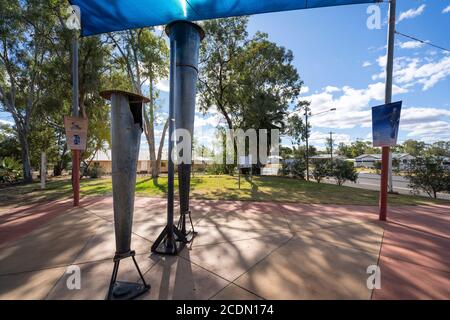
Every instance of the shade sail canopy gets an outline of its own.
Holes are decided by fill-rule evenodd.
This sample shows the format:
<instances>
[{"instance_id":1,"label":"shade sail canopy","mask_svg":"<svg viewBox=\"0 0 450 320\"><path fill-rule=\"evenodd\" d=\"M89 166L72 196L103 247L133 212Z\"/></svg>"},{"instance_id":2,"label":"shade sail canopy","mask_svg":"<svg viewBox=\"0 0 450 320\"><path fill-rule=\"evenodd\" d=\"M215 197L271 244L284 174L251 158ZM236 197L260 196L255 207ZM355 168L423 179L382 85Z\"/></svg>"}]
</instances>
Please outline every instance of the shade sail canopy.
<instances>
[{"instance_id":1,"label":"shade sail canopy","mask_svg":"<svg viewBox=\"0 0 450 320\"><path fill-rule=\"evenodd\" d=\"M352 4L373 3L380 2L380 0L69 0L70 4L79 6L81 13L81 19L82 35L85 36L115 31L168 24L173 21L178 20L195 21L226 17L272 12Z\"/></svg>"}]
</instances>

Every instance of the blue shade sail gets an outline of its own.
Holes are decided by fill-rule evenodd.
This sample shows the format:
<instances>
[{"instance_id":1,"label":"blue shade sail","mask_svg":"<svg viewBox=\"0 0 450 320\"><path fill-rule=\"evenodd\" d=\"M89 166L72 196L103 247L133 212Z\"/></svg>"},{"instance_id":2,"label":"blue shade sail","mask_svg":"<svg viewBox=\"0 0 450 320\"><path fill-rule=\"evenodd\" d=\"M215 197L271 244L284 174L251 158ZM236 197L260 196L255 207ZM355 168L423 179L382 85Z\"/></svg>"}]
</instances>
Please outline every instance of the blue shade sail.
<instances>
[{"instance_id":1,"label":"blue shade sail","mask_svg":"<svg viewBox=\"0 0 450 320\"><path fill-rule=\"evenodd\" d=\"M80 6L81 16L82 35L85 36L115 31L168 24L176 20L184 20L193 21L254 14L272 12L352 4L373 3L380 2L380 0L68 0L73 5Z\"/></svg>"}]
</instances>

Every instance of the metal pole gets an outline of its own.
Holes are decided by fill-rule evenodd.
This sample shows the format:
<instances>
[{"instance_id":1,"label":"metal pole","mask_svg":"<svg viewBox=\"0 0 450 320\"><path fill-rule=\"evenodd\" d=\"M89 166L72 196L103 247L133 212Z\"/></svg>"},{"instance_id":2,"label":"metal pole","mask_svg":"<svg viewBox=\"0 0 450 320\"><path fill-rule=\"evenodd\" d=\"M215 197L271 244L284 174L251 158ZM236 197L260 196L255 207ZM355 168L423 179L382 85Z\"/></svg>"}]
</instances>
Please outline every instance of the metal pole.
<instances>
[{"instance_id":1,"label":"metal pole","mask_svg":"<svg viewBox=\"0 0 450 320\"><path fill-rule=\"evenodd\" d=\"M79 98L78 63L79 43L78 32L75 32L72 41L72 117L79 117ZM72 175L73 197L73 203L74 207L79 206L80 180L80 150L72 150Z\"/></svg>"},{"instance_id":2,"label":"metal pole","mask_svg":"<svg viewBox=\"0 0 450 320\"><path fill-rule=\"evenodd\" d=\"M333 159L333 140L332 136L333 132L330 131L330 156L332 162Z\"/></svg>"},{"instance_id":3,"label":"metal pole","mask_svg":"<svg viewBox=\"0 0 450 320\"><path fill-rule=\"evenodd\" d=\"M47 162L46 158L46 154L47 153L43 152L41 154L41 171L40 175L41 181L41 189L45 189L46 183Z\"/></svg>"},{"instance_id":4,"label":"metal pole","mask_svg":"<svg viewBox=\"0 0 450 320\"><path fill-rule=\"evenodd\" d=\"M392 97L393 66L395 31L396 9L396 0L391 0L389 7L388 38L387 51L386 81L385 88L385 103L391 103ZM386 221L387 217L387 189L389 170L390 166L389 159L390 147L388 146L382 148L382 163L380 185L379 212L379 219L382 221Z\"/></svg>"},{"instance_id":5,"label":"metal pole","mask_svg":"<svg viewBox=\"0 0 450 320\"><path fill-rule=\"evenodd\" d=\"M388 192L390 193L394 193L393 185L392 168L392 160L393 158L392 151L390 148L389 157L389 163L388 180Z\"/></svg>"},{"instance_id":6,"label":"metal pole","mask_svg":"<svg viewBox=\"0 0 450 320\"><path fill-rule=\"evenodd\" d=\"M170 81L169 114L169 131L168 154L168 177L167 222L167 236L166 247L168 251L172 252L176 248L173 248L174 244L173 238L174 202L174 173L173 150L174 141L173 140L175 122L174 116L175 94L176 94L174 89L176 84L176 40L171 39L170 44L171 55L170 56Z\"/></svg>"},{"instance_id":7,"label":"metal pole","mask_svg":"<svg viewBox=\"0 0 450 320\"><path fill-rule=\"evenodd\" d=\"M309 181L309 154L308 137L308 110L305 111L305 115L306 133L306 165L307 177L307 181Z\"/></svg>"}]
</instances>

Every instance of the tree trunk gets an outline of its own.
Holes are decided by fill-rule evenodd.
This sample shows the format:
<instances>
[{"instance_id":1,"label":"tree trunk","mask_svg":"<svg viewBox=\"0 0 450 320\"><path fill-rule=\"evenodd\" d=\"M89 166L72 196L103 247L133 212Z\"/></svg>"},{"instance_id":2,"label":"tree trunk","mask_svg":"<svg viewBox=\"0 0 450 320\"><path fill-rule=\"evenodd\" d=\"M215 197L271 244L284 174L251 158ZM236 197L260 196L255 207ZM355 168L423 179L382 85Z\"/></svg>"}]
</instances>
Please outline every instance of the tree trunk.
<instances>
[{"instance_id":1,"label":"tree trunk","mask_svg":"<svg viewBox=\"0 0 450 320\"><path fill-rule=\"evenodd\" d=\"M23 174L24 182L28 183L32 182L31 166L30 163L29 148L27 136L28 136L26 132L19 132L19 138L21 145L22 158L23 170Z\"/></svg>"},{"instance_id":2,"label":"tree trunk","mask_svg":"<svg viewBox=\"0 0 450 320\"><path fill-rule=\"evenodd\" d=\"M167 131L169 124L169 119L167 119L164 125L158 150L158 154L157 156L155 170L157 172L153 172L153 166L152 169L152 177L155 178L159 176L161 165L162 152L165 140L166 131Z\"/></svg>"},{"instance_id":3,"label":"tree trunk","mask_svg":"<svg viewBox=\"0 0 450 320\"><path fill-rule=\"evenodd\" d=\"M66 168L64 164L64 156L66 155L67 151L67 145L65 142L62 153L59 157L57 164L54 167L54 171L53 169L54 176L60 176L62 175L62 171ZM59 146L59 143L58 144Z\"/></svg>"}]
</instances>

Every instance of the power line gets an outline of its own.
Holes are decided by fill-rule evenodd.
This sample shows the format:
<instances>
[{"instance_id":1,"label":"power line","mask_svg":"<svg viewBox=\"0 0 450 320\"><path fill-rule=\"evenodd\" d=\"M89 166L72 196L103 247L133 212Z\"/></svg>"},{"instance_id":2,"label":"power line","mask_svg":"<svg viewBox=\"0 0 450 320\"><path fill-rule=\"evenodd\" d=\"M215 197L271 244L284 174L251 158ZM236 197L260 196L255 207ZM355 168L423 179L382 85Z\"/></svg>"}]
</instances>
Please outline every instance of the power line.
<instances>
[{"instance_id":1,"label":"power line","mask_svg":"<svg viewBox=\"0 0 450 320\"><path fill-rule=\"evenodd\" d=\"M395 33L407 38L408 38L421 43L434 47L444 51L450 52L450 50L446 48L436 45L427 41L422 40L408 35L402 33L397 31L395 31Z\"/></svg>"}]
</instances>

